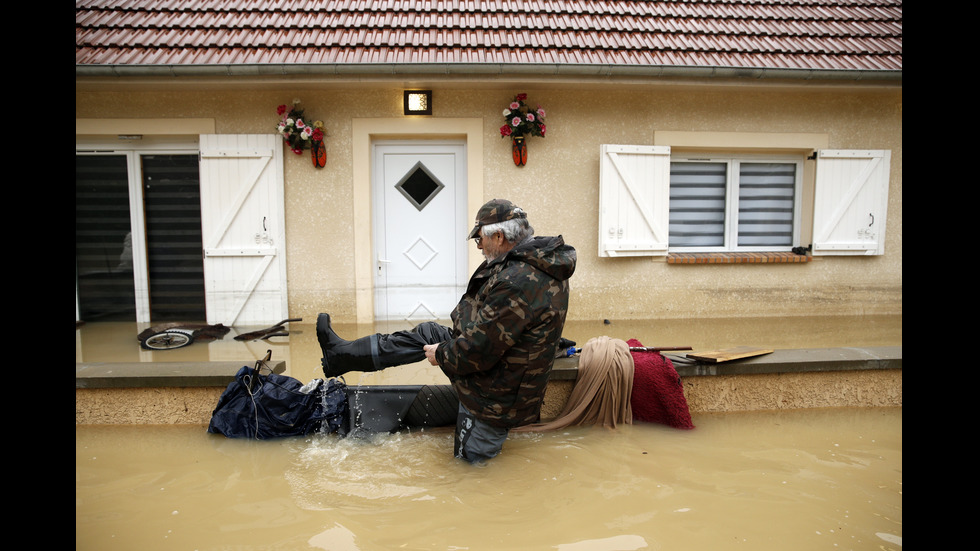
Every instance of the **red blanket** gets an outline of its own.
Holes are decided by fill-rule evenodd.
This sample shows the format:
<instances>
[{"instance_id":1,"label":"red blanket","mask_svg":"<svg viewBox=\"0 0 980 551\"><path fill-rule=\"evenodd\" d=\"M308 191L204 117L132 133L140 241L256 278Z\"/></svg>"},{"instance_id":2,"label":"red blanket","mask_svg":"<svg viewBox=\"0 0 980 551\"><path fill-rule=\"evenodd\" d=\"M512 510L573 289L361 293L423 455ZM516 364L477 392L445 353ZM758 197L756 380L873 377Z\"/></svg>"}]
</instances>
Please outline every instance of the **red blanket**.
<instances>
[{"instance_id":1,"label":"red blanket","mask_svg":"<svg viewBox=\"0 0 980 551\"><path fill-rule=\"evenodd\" d=\"M693 429L694 427L683 391L682 382L671 361L659 353L631 351L634 362L634 377L631 395L631 405L634 420L659 423L682 429ZM644 347L637 339L630 339L627 343L629 347Z\"/></svg>"}]
</instances>

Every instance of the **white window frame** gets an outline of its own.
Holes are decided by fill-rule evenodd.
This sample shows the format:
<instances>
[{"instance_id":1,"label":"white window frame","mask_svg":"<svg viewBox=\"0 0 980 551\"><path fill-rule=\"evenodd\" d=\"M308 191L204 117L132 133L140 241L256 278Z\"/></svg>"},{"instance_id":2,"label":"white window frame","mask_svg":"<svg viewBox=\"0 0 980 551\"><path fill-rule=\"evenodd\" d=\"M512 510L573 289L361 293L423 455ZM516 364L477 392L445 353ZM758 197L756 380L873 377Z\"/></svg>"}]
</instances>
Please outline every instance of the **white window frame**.
<instances>
[{"instance_id":1,"label":"white window frame","mask_svg":"<svg viewBox=\"0 0 980 551\"><path fill-rule=\"evenodd\" d=\"M598 257L665 256L672 252L780 252L804 245L812 245L812 255L883 255L890 179L891 155L890 150L835 150L807 146L821 141L807 134L783 141L782 153L738 153L740 143L753 142L758 150L771 150L775 139L767 135L723 136L723 141L706 144L684 133L667 133L661 141L681 141L688 149L685 153L673 154L669 145L600 145ZM733 159L783 162L789 160L799 163L794 202L793 246L787 247L672 247L668 244L670 164L674 159L687 160ZM708 151L733 151L722 156ZM732 229L726 243L732 243Z\"/></svg>"},{"instance_id":2,"label":"white window frame","mask_svg":"<svg viewBox=\"0 0 980 551\"><path fill-rule=\"evenodd\" d=\"M765 155L733 154L729 155L686 153L688 154L673 154L670 159L671 165L675 163L707 163L724 164L726 168L724 236L722 246L699 246L679 247L668 243L669 251L678 253L693 252L787 252L800 244L804 163L805 159L803 155ZM738 246L740 165L753 163L775 163L795 165L795 173L792 236L790 245L780 246L767 245L761 246Z\"/></svg>"}]
</instances>

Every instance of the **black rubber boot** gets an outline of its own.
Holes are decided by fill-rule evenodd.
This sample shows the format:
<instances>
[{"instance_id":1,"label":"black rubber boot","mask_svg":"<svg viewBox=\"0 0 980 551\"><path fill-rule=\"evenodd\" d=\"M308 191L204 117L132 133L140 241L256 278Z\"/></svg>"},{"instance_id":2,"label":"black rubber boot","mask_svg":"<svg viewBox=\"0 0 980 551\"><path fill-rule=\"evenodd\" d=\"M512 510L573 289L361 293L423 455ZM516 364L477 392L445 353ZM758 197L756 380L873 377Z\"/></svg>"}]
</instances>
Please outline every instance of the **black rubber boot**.
<instances>
[{"instance_id":1,"label":"black rubber boot","mask_svg":"<svg viewBox=\"0 0 980 551\"><path fill-rule=\"evenodd\" d=\"M375 351L377 347L377 335L372 335L338 345L327 351L321 361L325 377L338 377L350 371L369 372L383 369L378 365Z\"/></svg>"},{"instance_id":2,"label":"black rubber boot","mask_svg":"<svg viewBox=\"0 0 980 551\"><path fill-rule=\"evenodd\" d=\"M337 335L333 330L331 326L331 320L329 314L321 313L317 317L316 332L319 344L324 355L335 346L349 342Z\"/></svg>"},{"instance_id":3,"label":"black rubber boot","mask_svg":"<svg viewBox=\"0 0 980 551\"><path fill-rule=\"evenodd\" d=\"M378 334L360 338L353 341L348 341L338 336L332 329L329 315L321 313L318 317L316 331L323 356L321 362L325 377L338 377L350 371L375 371L380 369L376 360L377 356L377 344Z\"/></svg>"}]
</instances>

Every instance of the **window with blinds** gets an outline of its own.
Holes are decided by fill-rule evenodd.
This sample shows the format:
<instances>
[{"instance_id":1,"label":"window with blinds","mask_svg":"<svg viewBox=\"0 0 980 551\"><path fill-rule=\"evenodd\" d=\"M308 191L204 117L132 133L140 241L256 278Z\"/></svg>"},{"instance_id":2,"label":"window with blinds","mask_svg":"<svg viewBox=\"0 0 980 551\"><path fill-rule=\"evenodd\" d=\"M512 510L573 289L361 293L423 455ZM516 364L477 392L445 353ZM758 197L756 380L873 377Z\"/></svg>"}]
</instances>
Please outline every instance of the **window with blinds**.
<instances>
[{"instance_id":1,"label":"window with blinds","mask_svg":"<svg viewBox=\"0 0 980 551\"><path fill-rule=\"evenodd\" d=\"M725 243L726 204L728 167L727 163L693 162L672 162L670 174L670 198L669 247L723 247Z\"/></svg>"},{"instance_id":2,"label":"window with blinds","mask_svg":"<svg viewBox=\"0 0 980 551\"><path fill-rule=\"evenodd\" d=\"M120 155L106 156L76 156L75 229L76 279L79 320L136 321L136 308L127 157Z\"/></svg>"},{"instance_id":3,"label":"window with blinds","mask_svg":"<svg viewBox=\"0 0 980 551\"><path fill-rule=\"evenodd\" d=\"M779 161L733 159L707 159L675 160L671 162L670 183L669 245L672 250L733 251L740 250L790 250L793 246L797 225L798 196L801 178L801 161Z\"/></svg>"},{"instance_id":4,"label":"window with blinds","mask_svg":"<svg viewBox=\"0 0 980 551\"><path fill-rule=\"evenodd\" d=\"M141 156L151 313L153 321L205 321L205 307L199 173L197 156L157 154Z\"/></svg>"},{"instance_id":5,"label":"window with blinds","mask_svg":"<svg viewBox=\"0 0 980 551\"><path fill-rule=\"evenodd\" d=\"M793 244L797 173L795 163L767 163L743 162L739 164L738 189L738 221L737 242L739 247L784 247L791 248Z\"/></svg>"}]
</instances>

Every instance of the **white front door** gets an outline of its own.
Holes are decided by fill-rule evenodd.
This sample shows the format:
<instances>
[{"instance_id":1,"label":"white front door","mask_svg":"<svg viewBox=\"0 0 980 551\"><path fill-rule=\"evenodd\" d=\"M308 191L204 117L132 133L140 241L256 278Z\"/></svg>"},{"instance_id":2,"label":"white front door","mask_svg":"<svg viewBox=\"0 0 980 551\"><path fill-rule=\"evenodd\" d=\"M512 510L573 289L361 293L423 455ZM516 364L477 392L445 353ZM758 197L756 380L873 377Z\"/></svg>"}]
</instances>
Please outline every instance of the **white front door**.
<instances>
[{"instance_id":1,"label":"white front door","mask_svg":"<svg viewBox=\"0 0 980 551\"><path fill-rule=\"evenodd\" d=\"M461 142L378 142L374 144L372 181L375 276L375 317L379 320L407 320L415 323L428 320L446 320L464 290L468 276L466 272L466 235L467 231L465 145Z\"/></svg>"}]
</instances>

